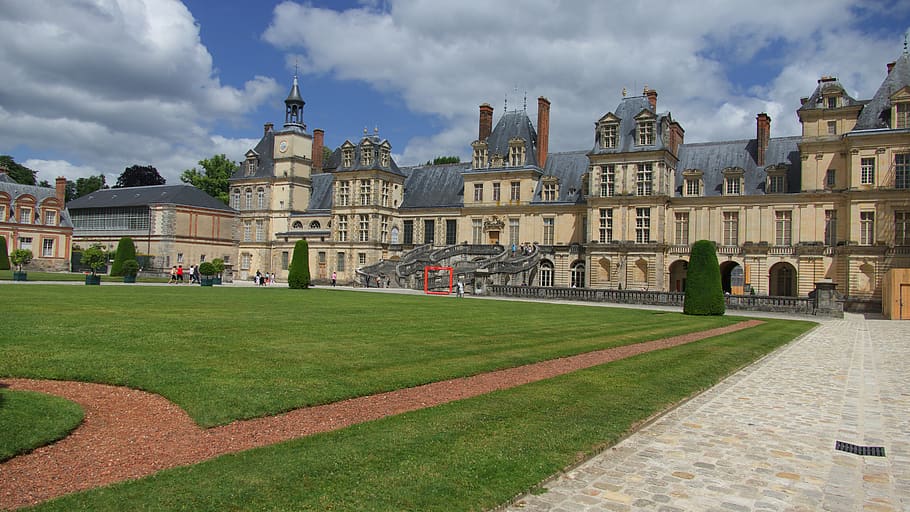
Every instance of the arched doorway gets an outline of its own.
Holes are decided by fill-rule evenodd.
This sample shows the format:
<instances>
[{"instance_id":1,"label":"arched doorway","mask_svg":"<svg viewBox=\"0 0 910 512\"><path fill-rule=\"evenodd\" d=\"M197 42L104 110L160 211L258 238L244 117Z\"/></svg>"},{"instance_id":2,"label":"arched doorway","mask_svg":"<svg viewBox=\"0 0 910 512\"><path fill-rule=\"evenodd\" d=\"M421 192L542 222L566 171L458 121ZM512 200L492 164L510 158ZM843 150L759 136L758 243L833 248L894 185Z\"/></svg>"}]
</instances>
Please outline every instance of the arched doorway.
<instances>
[{"instance_id":1,"label":"arched doorway","mask_svg":"<svg viewBox=\"0 0 910 512\"><path fill-rule=\"evenodd\" d=\"M797 276L796 269L790 264L783 261L772 266L769 272L769 291L771 296L797 296Z\"/></svg>"},{"instance_id":2,"label":"arched doorway","mask_svg":"<svg viewBox=\"0 0 910 512\"><path fill-rule=\"evenodd\" d=\"M583 261L578 261L573 263L571 267L571 275L570 277L571 287L576 288L581 288L585 287L585 265Z\"/></svg>"},{"instance_id":3,"label":"arched doorway","mask_svg":"<svg viewBox=\"0 0 910 512\"><path fill-rule=\"evenodd\" d=\"M743 268L736 261L725 261L719 264L721 276L722 288L725 293L742 294L743 280ZM732 279L733 274L737 276L736 283L733 283L734 279ZM733 290L738 287L736 291Z\"/></svg>"},{"instance_id":4,"label":"arched doorway","mask_svg":"<svg viewBox=\"0 0 910 512\"><path fill-rule=\"evenodd\" d=\"M539 265L538 280L538 285L542 287L553 287L553 270L554 268L552 263L546 260L542 260Z\"/></svg>"},{"instance_id":5,"label":"arched doorway","mask_svg":"<svg viewBox=\"0 0 910 512\"><path fill-rule=\"evenodd\" d=\"M669 268L669 283L668 290L672 292L684 292L686 285L688 262L684 260L677 260L672 263Z\"/></svg>"}]
</instances>

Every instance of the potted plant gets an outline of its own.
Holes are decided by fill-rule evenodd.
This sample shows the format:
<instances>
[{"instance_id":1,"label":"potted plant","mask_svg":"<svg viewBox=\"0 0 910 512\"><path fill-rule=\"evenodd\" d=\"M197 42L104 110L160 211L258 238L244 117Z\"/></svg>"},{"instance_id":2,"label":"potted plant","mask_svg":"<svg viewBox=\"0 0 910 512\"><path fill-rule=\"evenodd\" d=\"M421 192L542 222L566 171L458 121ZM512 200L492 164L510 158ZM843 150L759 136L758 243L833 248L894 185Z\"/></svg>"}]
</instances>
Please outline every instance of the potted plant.
<instances>
[{"instance_id":1,"label":"potted plant","mask_svg":"<svg viewBox=\"0 0 910 512\"><path fill-rule=\"evenodd\" d=\"M13 281L27 281L27 272L22 270L22 266L31 262L33 258L33 254L31 250L25 249L16 249L10 255L10 261L17 266L17 270L13 272Z\"/></svg>"},{"instance_id":2,"label":"potted plant","mask_svg":"<svg viewBox=\"0 0 910 512\"><path fill-rule=\"evenodd\" d=\"M97 271L106 265L107 261L107 255L103 249L100 246L96 245L85 250L82 255L81 265L88 266L91 270L91 274L87 274L85 278L85 285L100 285L101 281L101 276L97 275Z\"/></svg>"},{"instance_id":3,"label":"potted plant","mask_svg":"<svg viewBox=\"0 0 910 512\"><path fill-rule=\"evenodd\" d=\"M139 264L137 260L133 259L129 259L122 262L121 266L121 270L123 277L123 283L135 283L139 270Z\"/></svg>"},{"instance_id":4,"label":"potted plant","mask_svg":"<svg viewBox=\"0 0 910 512\"><path fill-rule=\"evenodd\" d=\"M211 287L213 284L213 277L216 273L215 267L212 262L203 262L198 266L198 270L202 277L200 280L200 286L207 286Z\"/></svg>"},{"instance_id":5,"label":"potted plant","mask_svg":"<svg viewBox=\"0 0 910 512\"><path fill-rule=\"evenodd\" d=\"M218 285L222 285L222 276L225 269L225 264L223 260L219 258L215 258L211 262L214 268L215 272L213 279L213 284Z\"/></svg>"}]
</instances>

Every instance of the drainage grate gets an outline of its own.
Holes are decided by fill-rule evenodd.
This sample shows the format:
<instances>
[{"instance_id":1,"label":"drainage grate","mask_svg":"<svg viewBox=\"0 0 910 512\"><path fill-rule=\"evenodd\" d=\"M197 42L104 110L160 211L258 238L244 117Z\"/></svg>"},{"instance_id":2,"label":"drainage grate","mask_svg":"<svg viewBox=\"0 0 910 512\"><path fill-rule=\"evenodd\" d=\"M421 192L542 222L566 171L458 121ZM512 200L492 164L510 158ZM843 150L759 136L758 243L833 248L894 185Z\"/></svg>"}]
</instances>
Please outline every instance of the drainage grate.
<instances>
[{"instance_id":1,"label":"drainage grate","mask_svg":"<svg viewBox=\"0 0 910 512\"><path fill-rule=\"evenodd\" d=\"M868 456L885 457L884 447L866 446L860 446L840 441L836 441L835 449L837 450L846 452L863 456Z\"/></svg>"}]
</instances>

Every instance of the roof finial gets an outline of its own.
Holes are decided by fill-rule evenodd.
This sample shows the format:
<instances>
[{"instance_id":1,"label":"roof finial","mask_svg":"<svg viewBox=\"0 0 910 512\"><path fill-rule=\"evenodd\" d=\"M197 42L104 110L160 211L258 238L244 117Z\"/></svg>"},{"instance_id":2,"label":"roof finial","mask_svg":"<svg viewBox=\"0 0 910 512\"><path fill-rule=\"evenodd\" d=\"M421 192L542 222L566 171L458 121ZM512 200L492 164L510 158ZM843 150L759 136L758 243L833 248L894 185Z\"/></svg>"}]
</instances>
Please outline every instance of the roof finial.
<instances>
[{"instance_id":1,"label":"roof finial","mask_svg":"<svg viewBox=\"0 0 910 512\"><path fill-rule=\"evenodd\" d=\"M910 54L910 29L909 27L905 33L904 42L903 53L906 54Z\"/></svg>"},{"instance_id":2,"label":"roof finial","mask_svg":"<svg viewBox=\"0 0 910 512\"><path fill-rule=\"evenodd\" d=\"M527 112L527 91L524 92L523 103L523 111Z\"/></svg>"},{"instance_id":3,"label":"roof finial","mask_svg":"<svg viewBox=\"0 0 910 512\"><path fill-rule=\"evenodd\" d=\"M365 126L363 129L363 135L366 136L367 136L368 132L368 128Z\"/></svg>"},{"instance_id":4,"label":"roof finial","mask_svg":"<svg viewBox=\"0 0 910 512\"><path fill-rule=\"evenodd\" d=\"M622 90L622 96L624 99L627 95L627 91L626 87L623 87Z\"/></svg>"},{"instance_id":5,"label":"roof finial","mask_svg":"<svg viewBox=\"0 0 910 512\"><path fill-rule=\"evenodd\" d=\"M503 111L504 113L508 112L508 96L506 93L504 101L504 106Z\"/></svg>"},{"instance_id":6,"label":"roof finial","mask_svg":"<svg viewBox=\"0 0 910 512\"><path fill-rule=\"evenodd\" d=\"M298 73L298 58L299 57L295 56L295 78L297 77Z\"/></svg>"}]
</instances>

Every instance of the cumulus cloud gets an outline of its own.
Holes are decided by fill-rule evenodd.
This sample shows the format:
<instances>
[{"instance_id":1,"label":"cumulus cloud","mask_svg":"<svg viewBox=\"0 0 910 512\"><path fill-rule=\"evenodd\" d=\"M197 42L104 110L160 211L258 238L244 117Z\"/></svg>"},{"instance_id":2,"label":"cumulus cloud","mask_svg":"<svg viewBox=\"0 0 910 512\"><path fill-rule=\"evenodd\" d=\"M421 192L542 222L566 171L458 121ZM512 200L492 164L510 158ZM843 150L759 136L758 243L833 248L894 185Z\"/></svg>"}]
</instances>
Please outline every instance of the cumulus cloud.
<instances>
[{"instance_id":1,"label":"cumulus cloud","mask_svg":"<svg viewBox=\"0 0 910 512\"><path fill-rule=\"evenodd\" d=\"M773 135L798 135L795 113L800 97L811 94L817 78L827 68L840 72L846 86L860 97L869 97L882 80L884 61L896 55L899 33L860 33L856 25L881 10L908 9L895 2L868 3L855 0L735 2L716 0L699 2L697 10L688 2L668 1L646 2L597 1L568 3L539 0L516 3L467 0L446 3L443 13L437 0L392 0L385 2L368 1L343 12L287 1L277 6L263 39L282 50L294 54L302 72L315 78L363 81L381 92L398 95L411 111L444 119L439 132L392 143L406 146L402 152L407 165L441 154L466 154L476 133L477 105L489 101L501 114L503 94L516 86L528 91L528 98L544 95L552 101L550 150L584 149L593 144L593 122L620 102L622 88L639 95L645 85L659 91L659 110L671 110L685 128L687 142L754 137L756 113L764 111L775 117ZM752 77L727 76L733 64ZM532 119L536 117L536 101L530 100L528 109Z\"/></svg>"},{"instance_id":2,"label":"cumulus cloud","mask_svg":"<svg viewBox=\"0 0 910 512\"><path fill-rule=\"evenodd\" d=\"M0 148L30 147L36 153L52 141L55 156L82 163L65 166L62 160L33 160L42 179L53 179L52 174L69 169L77 178L84 172L118 175L128 165L151 163L171 182L177 182L180 171L213 154L213 122L235 119L258 107L266 99L281 92L274 79L255 75L239 88L222 84L214 69L211 55L201 42L198 27L186 6L175 0L77 0L63 3L52 0L31 0L27 2L4 2L0 14L0 68L5 72L0 84Z\"/></svg>"}]
</instances>

